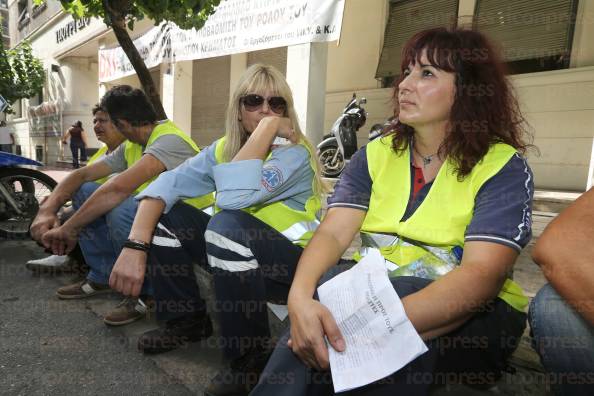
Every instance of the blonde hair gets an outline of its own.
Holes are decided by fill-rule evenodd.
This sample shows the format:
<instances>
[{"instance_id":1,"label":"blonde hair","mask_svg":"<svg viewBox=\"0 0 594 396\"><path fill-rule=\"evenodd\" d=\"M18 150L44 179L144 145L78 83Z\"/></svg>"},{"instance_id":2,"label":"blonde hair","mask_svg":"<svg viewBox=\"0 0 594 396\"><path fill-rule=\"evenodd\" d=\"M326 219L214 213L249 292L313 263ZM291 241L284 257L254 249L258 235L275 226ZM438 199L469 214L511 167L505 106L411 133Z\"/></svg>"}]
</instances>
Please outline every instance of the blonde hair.
<instances>
[{"instance_id":1,"label":"blonde hair","mask_svg":"<svg viewBox=\"0 0 594 396\"><path fill-rule=\"evenodd\" d=\"M226 114L226 142L223 155L225 161L229 161L236 155L247 140L249 135L245 130L240 120L241 116L241 106L240 101L243 96L253 93L262 94L269 89L274 96L281 96L287 101L287 107L284 116L290 119L294 127L295 134L299 137L299 142L306 146L313 157L311 162L314 169L314 177L313 190L315 195L320 195L328 191L325 183L321 177L321 166L314 147L301 130L295 110L291 89L287 83L285 78L274 66L259 64L254 64L247 69L239 80L233 94L231 95Z\"/></svg>"}]
</instances>

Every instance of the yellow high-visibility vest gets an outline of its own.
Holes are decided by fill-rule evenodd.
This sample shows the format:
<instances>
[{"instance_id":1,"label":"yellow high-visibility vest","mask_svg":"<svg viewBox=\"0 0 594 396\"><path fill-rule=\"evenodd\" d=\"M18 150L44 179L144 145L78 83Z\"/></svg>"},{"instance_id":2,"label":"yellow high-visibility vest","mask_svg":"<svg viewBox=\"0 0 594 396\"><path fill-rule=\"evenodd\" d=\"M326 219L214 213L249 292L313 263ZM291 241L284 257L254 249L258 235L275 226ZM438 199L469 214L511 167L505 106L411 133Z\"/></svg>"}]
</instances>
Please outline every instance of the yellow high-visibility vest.
<instances>
[{"instance_id":1,"label":"yellow high-visibility vest","mask_svg":"<svg viewBox=\"0 0 594 396\"><path fill-rule=\"evenodd\" d=\"M95 154L94 154L88 159L87 164L89 165L96 161L100 158L107 153L108 148L105 144L103 146L99 148ZM102 184L106 182L108 180L109 176L105 176L105 177L98 179L94 181L95 183Z\"/></svg>"},{"instance_id":2,"label":"yellow high-visibility vest","mask_svg":"<svg viewBox=\"0 0 594 396\"><path fill-rule=\"evenodd\" d=\"M407 208L411 189L410 158L410 149L399 155L392 150L392 138L389 136L369 142L366 150L369 173L373 183L373 187L368 210L361 229L363 248L355 258L360 258L368 247L377 247L385 258L396 265L398 269L392 271L391 276L412 275L435 279L451 270L460 262L459 251L464 245L465 230L472 220L475 198L483 184L500 171L516 152L513 147L502 143L492 145L488 152L467 177L460 181L454 172L455 166L450 160L446 160L435 179L427 196L416 211L406 221L401 221ZM521 288L511 280L507 278L498 296L517 310L523 311L528 302Z\"/></svg>"},{"instance_id":3,"label":"yellow high-visibility vest","mask_svg":"<svg viewBox=\"0 0 594 396\"><path fill-rule=\"evenodd\" d=\"M288 206L281 201L271 203L256 205L243 210L267 224L281 233L293 243L303 247L307 245L319 223L317 214L321 207L321 203L320 198L313 193L315 180L312 177L312 195L307 199L304 211L297 210ZM217 143L215 149L215 156L217 163L223 163L225 139L223 136ZM314 158L308 147L304 144L310 155L310 166L315 169L313 164ZM271 154L267 157L270 158Z\"/></svg>"},{"instance_id":4,"label":"yellow high-visibility vest","mask_svg":"<svg viewBox=\"0 0 594 396\"><path fill-rule=\"evenodd\" d=\"M175 135L181 138L195 150L196 154L200 152L199 148L192 139L183 132L172 122L168 120L167 121L157 125L153 130L145 147L139 144L128 141L125 142L125 157L128 168L129 168L140 159L145 149L149 147L160 137L166 135ZM213 205L214 201L214 197L212 193L210 193L202 196L183 200L185 202L199 209L203 209ZM136 189L136 193L138 193L146 188L156 177L153 177Z\"/></svg>"}]
</instances>

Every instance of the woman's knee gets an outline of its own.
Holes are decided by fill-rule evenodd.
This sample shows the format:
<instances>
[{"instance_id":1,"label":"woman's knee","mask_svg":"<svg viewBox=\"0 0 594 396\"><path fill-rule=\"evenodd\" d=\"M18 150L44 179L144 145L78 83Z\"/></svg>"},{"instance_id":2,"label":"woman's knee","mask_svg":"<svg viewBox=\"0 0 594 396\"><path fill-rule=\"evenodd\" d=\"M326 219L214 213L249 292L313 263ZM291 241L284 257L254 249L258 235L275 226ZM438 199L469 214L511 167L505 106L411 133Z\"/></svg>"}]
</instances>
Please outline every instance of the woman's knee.
<instances>
[{"instance_id":1,"label":"woman's knee","mask_svg":"<svg viewBox=\"0 0 594 396\"><path fill-rule=\"evenodd\" d=\"M539 291L533 299L530 305L528 318L533 334L537 337L544 337L556 334L560 335L563 334L569 335L574 329L576 324L582 320L579 315L555 290L550 284L545 284Z\"/></svg>"},{"instance_id":2,"label":"woman's knee","mask_svg":"<svg viewBox=\"0 0 594 396\"><path fill-rule=\"evenodd\" d=\"M209 266L219 268L225 271L240 272L257 269L259 266L254 257L250 242L253 237L249 234L259 231L249 224L249 220L244 217L250 215L241 211L222 211L212 217L208 225L205 233L206 251L208 258Z\"/></svg>"},{"instance_id":3,"label":"woman's knee","mask_svg":"<svg viewBox=\"0 0 594 396\"><path fill-rule=\"evenodd\" d=\"M248 240L257 230L254 226L253 222L254 218L249 214L240 210L223 210L212 217L209 222L207 228L207 234L218 234L234 241L240 242Z\"/></svg>"}]
</instances>

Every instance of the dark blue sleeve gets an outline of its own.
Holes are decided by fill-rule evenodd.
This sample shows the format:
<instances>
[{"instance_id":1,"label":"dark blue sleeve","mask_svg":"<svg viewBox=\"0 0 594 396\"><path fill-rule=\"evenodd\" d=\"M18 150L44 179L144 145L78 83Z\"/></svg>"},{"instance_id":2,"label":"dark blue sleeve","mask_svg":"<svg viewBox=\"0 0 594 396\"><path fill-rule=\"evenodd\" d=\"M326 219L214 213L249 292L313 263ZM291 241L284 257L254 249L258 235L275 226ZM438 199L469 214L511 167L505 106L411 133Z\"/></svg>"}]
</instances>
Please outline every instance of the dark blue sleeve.
<instances>
[{"instance_id":1,"label":"dark blue sleeve","mask_svg":"<svg viewBox=\"0 0 594 396\"><path fill-rule=\"evenodd\" d=\"M366 147L363 147L355 153L346 167L335 187L333 195L328 200L328 208L335 207L349 207L362 210L367 211L369 204L371 193L372 180L369 174L366 153Z\"/></svg>"},{"instance_id":2,"label":"dark blue sleeve","mask_svg":"<svg viewBox=\"0 0 594 396\"><path fill-rule=\"evenodd\" d=\"M532 201L534 192L533 175L531 170L524 158L516 153L500 171L483 185L476 196L473 217L466 230L465 241L487 241L502 244L513 248L518 251L527 245L531 238L532 208Z\"/></svg>"}]
</instances>

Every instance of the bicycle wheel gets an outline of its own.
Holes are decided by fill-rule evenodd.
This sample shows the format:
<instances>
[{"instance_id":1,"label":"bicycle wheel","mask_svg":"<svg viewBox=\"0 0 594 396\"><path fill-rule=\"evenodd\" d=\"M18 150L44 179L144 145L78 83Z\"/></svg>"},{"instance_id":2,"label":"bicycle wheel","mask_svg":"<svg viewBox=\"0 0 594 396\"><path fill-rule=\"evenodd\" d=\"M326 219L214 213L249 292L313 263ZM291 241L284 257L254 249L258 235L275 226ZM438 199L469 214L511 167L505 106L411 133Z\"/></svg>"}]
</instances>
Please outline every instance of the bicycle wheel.
<instances>
[{"instance_id":1,"label":"bicycle wheel","mask_svg":"<svg viewBox=\"0 0 594 396\"><path fill-rule=\"evenodd\" d=\"M39 209L42 200L46 198L56 186L56 181L42 172L33 169L23 168L0 168L0 182L3 188L0 189L0 237L15 239L20 239L28 236L30 224L35 217Z\"/></svg>"}]
</instances>

